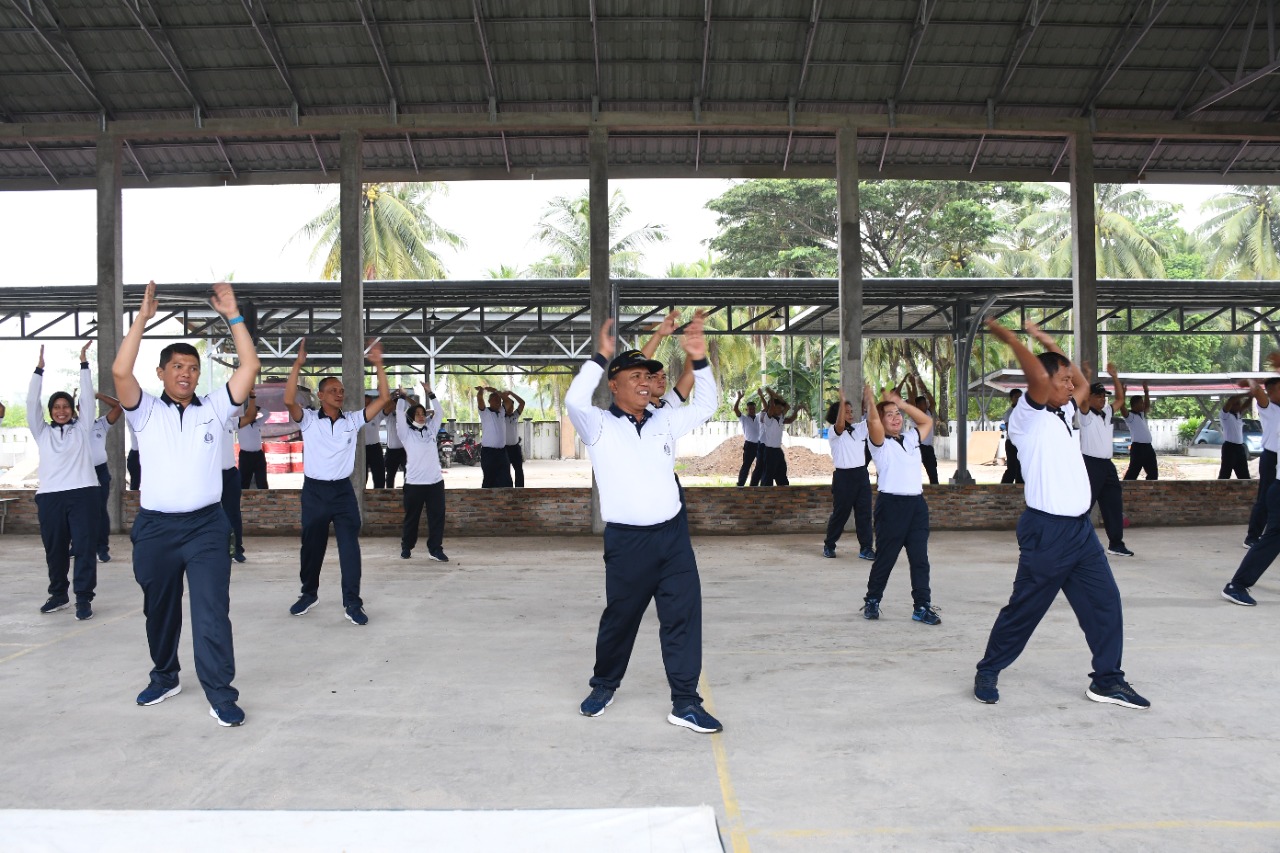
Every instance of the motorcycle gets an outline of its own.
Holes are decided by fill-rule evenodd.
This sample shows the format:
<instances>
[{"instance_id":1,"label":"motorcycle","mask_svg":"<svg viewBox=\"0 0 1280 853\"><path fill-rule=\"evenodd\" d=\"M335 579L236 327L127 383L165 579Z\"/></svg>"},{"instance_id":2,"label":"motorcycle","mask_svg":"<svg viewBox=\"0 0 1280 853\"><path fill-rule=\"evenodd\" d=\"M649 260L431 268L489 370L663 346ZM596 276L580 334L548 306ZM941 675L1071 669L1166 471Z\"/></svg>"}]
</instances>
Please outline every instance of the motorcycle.
<instances>
[{"instance_id":1,"label":"motorcycle","mask_svg":"<svg viewBox=\"0 0 1280 853\"><path fill-rule=\"evenodd\" d=\"M475 440L474 434L463 433L461 439L456 442L454 446L453 460L458 463L473 466L480 463L480 446Z\"/></svg>"},{"instance_id":2,"label":"motorcycle","mask_svg":"<svg viewBox=\"0 0 1280 853\"><path fill-rule=\"evenodd\" d=\"M454 450L454 440L452 434L442 427L438 431L436 439L437 443L440 465L442 469L447 469L452 465Z\"/></svg>"}]
</instances>

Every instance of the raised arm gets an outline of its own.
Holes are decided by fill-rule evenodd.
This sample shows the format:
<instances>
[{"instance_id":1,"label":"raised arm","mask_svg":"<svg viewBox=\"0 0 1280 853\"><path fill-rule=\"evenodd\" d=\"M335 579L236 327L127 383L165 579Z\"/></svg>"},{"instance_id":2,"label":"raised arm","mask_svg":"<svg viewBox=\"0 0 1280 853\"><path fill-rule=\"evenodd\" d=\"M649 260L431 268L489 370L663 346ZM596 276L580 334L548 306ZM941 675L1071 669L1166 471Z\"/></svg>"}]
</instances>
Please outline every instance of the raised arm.
<instances>
[{"instance_id":1,"label":"raised arm","mask_svg":"<svg viewBox=\"0 0 1280 853\"><path fill-rule=\"evenodd\" d=\"M525 400L513 390L505 392L505 396L514 401L515 404L513 412L511 414L517 418L521 416L526 406Z\"/></svg>"},{"instance_id":2,"label":"raised arm","mask_svg":"<svg viewBox=\"0 0 1280 853\"><path fill-rule=\"evenodd\" d=\"M1150 396L1148 382L1144 380L1142 383L1144 404L1144 413L1148 418L1150 415Z\"/></svg>"},{"instance_id":3,"label":"raised arm","mask_svg":"<svg viewBox=\"0 0 1280 853\"><path fill-rule=\"evenodd\" d=\"M901 412L912 420L922 441L933 431L933 419L925 412L906 400L895 390L887 389L883 395L882 399L896 404Z\"/></svg>"},{"instance_id":4,"label":"raised arm","mask_svg":"<svg viewBox=\"0 0 1280 853\"><path fill-rule=\"evenodd\" d=\"M150 281L146 288L142 302L128 331L122 340L112 367L112 375L117 396L123 408L131 410L136 408L141 401L141 388L134 374L135 365L146 324L155 317L157 306L155 295L156 286L154 281Z\"/></svg>"},{"instance_id":5,"label":"raised arm","mask_svg":"<svg viewBox=\"0 0 1280 853\"><path fill-rule=\"evenodd\" d=\"M647 359L652 359L662 339L674 333L678 320L678 311L672 310L654 330L654 334L647 340L640 350Z\"/></svg>"},{"instance_id":6,"label":"raised arm","mask_svg":"<svg viewBox=\"0 0 1280 853\"><path fill-rule=\"evenodd\" d=\"M840 434L848 427L849 423L845 413L846 397L844 393L842 385L838 385L837 388L839 395L839 402L836 419L833 425L836 434Z\"/></svg>"},{"instance_id":7,"label":"raised arm","mask_svg":"<svg viewBox=\"0 0 1280 853\"><path fill-rule=\"evenodd\" d=\"M1050 397L1050 378L1042 363L1018 337L1013 331L998 323L993 317L986 321L987 328L995 338L1011 348L1027 380L1027 394L1032 401L1042 406Z\"/></svg>"},{"instance_id":8,"label":"raised arm","mask_svg":"<svg viewBox=\"0 0 1280 853\"><path fill-rule=\"evenodd\" d=\"M681 375L675 384L674 389L682 400L688 400L695 385L695 378L691 359L685 358Z\"/></svg>"},{"instance_id":9,"label":"raised arm","mask_svg":"<svg viewBox=\"0 0 1280 853\"><path fill-rule=\"evenodd\" d=\"M283 402L291 417L294 422L301 422L303 414L303 408L297 401L297 391L301 370L306 360L306 339L302 338L299 344L298 352L287 379L283 397Z\"/></svg>"},{"instance_id":10,"label":"raised arm","mask_svg":"<svg viewBox=\"0 0 1280 853\"><path fill-rule=\"evenodd\" d=\"M745 392L739 391L733 404L733 410L736 417L740 418L743 416L740 409L740 405Z\"/></svg>"},{"instance_id":11,"label":"raised arm","mask_svg":"<svg viewBox=\"0 0 1280 853\"><path fill-rule=\"evenodd\" d=\"M109 425L114 425L123 414L123 408L117 399L103 393L99 392L94 395L96 400L106 404L108 407L106 418Z\"/></svg>"},{"instance_id":12,"label":"raised arm","mask_svg":"<svg viewBox=\"0 0 1280 853\"><path fill-rule=\"evenodd\" d=\"M1116 411L1125 409L1125 401L1126 388L1119 376L1118 367L1112 362L1108 362L1106 366L1107 371L1113 383L1113 400L1115 404L1114 408Z\"/></svg>"},{"instance_id":13,"label":"raised arm","mask_svg":"<svg viewBox=\"0 0 1280 853\"><path fill-rule=\"evenodd\" d=\"M870 403L867 410L867 422L868 438L874 446L879 447L884 444L885 434L883 423L880 417L880 412L875 403L874 397L869 384L864 384L863 398Z\"/></svg>"},{"instance_id":14,"label":"raised arm","mask_svg":"<svg viewBox=\"0 0 1280 853\"><path fill-rule=\"evenodd\" d=\"M606 413L592 404L593 395L615 350L615 338L613 332L614 320L608 319L601 326L596 335L596 354L580 368L565 395L564 400L572 424L584 443L590 446L599 440L602 430L602 420Z\"/></svg>"},{"instance_id":15,"label":"raised arm","mask_svg":"<svg viewBox=\"0 0 1280 853\"><path fill-rule=\"evenodd\" d=\"M1071 373L1074 389L1073 398L1079 410L1084 411L1087 407L1089 392L1089 383L1077 365L1067 359L1068 369ZM1066 359L1067 357L1053 338L1042 330L1036 323L1028 321L1025 327L1028 334L1039 342L1047 351L1056 353Z\"/></svg>"},{"instance_id":16,"label":"raised arm","mask_svg":"<svg viewBox=\"0 0 1280 853\"><path fill-rule=\"evenodd\" d=\"M476 402L477 411L482 412L488 407L485 398L485 386L477 385L476 388L477 395Z\"/></svg>"},{"instance_id":17,"label":"raised arm","mask_svg":"<svg viewBox=\"0 0 1280 853\"><path fill-rule=\"evenodd\" d=\"M43 430L48 428L43 416L43 408L41 403L43 370L45 365L44 358L44 345L41 344L37 365L30 379L27 398L26 415L28 426L32 433L38 438Z\"/></svg>"},{"instance_id":18,"label":"raised arm","mask_svg":"<svg viewBox=\"0 0 1280 853\"><path fill-rule=\"evenodd\" d=\"M378 386L378 396L366 404L364 411L366 421L373 421L387 404L390 400L390 390L383 363L383 350L379 340L375 340L368 346L367 358L375 367Z\"/></svg>"},{"instance_id":19,"label":"raised arm","mask_svg":"<svg viewBox=\"0 0 1280 853\"><path fill-rule=\"evenodd\" d=\"M213 307L227 322L230 328L235 347L238 364L227 384L229 394L232 404L242 405L253 390L255 380L260 368L260 360L251 337L239 312L234 292L232 286L224 281L213 285L213 295L210 302Z\"/></svg>"},{"instance_id":20,"label":"raised arm","mask_svg":"<svg viewBox=\"0 0 1280 853\"><path fill-rule=\"evenodd\" d=\"M80 394L78 402L80 409L80 416L93 420L96 416L94 401L96 396L87 356L91 343L87 341L80 352Z\"/></svg>"},{"instance_id":21,"label":"raised arm","mask_svg":"<svg viewBox=\"0 0 1280 853\"><path fill-rule=\"evenodd\" d=\"M704 332L705 315L699 309L686 327L681 343L686 355L686 363L694 376L695 390L690 404L670 411L672 434L677 438L706 422L714 413L718 405L718 394L714 377L710 365L706 362L707 348Z\"/></svg>"},{"instance_id":22,"label":"raised arm","mask_svg":"<svg viewBox=\"0 0 1280 853\"><path fill-rule=\"evenodd\" d=\"M800 412L803 411L807 411L807 406L803 403L799 403L792 412L791 415L783 420L783 424L791 424L797 419Z\"/></svg>"},{"instance_id":23,"label":"raised arm","mask_svg":"<svg viewBox=\"0 0 1280 853\"><path fill-rule=\"evenodd\" d=\"M925 382L917 375L912 384L916 387L915 396L921 396L925 397L927 407L929 412L937 412L936 401Z\"/></svg>"}]
</instances>

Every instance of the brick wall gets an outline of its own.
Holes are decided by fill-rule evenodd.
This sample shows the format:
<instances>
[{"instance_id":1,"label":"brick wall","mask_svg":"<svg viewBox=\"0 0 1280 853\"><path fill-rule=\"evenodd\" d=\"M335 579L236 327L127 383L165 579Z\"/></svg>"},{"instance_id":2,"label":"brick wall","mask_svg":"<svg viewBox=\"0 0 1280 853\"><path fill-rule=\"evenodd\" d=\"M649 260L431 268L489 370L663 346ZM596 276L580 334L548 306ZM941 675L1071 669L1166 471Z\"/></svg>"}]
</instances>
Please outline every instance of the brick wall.
<instances>
[{"instance_id":1,"label":"brick wall","mask_svg":"<svg viewBox=\"0 0 1280 853\"><path fill-rule=\"evenodd\" d=\"M447 491L448 536L485 535L590 534L589 490L581 488L463 489ZM691 529L702 534L821 533L832 505L828 486L794 486L769 489L694 487L686 489ZM1135 526L1164 526L1245 524L1256 492L1256 481L1168 480L1123 482L1126 513ZM1021 486L1020 485L926 486L932 529L1012 529L1023 507ZM245 491L241 500L246 534L297 536L300 513L298 490ZM403 514L399 491L371 490L366 493L366 534L398 535ZM38 533L33 491L0 490L0 497L12 497L4 530L15 533ZM125 521L130 524L137 510L137 492L125 492Z\"/></svg>"}]
</instances>

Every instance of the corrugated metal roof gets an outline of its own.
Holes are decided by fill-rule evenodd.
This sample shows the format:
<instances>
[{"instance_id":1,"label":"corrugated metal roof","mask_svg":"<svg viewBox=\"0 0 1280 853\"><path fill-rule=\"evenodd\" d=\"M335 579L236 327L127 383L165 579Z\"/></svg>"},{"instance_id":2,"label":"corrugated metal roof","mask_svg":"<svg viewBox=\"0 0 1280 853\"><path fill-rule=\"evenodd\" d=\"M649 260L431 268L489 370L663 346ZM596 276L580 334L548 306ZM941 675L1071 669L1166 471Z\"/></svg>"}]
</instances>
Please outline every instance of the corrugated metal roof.
<instances>
[{"instance_id":1,"label":"corrugated metal roof","mask_svg":"<svg viewBox=\"0 0 1280 853\"><path fill-rule=\"evenodd\" d=\"M337 134L346 128L364 132L365 167L380 178L518 176L549 171L584 174L589 123L609 131L611 164L634 175L833 174L836 130L856 126L865 174L1062 179L1060 156L1067 132L1092 129L1098 180L1273 182L1280 178L1280 67L1266 5L1229 0L979 0L884 3L880 0L473 0L408 3L386 0L24 0L0 7L0 189L92 186L94 140L102 128L131 141L123 170L130 185L332 180L337 166Z\"/></svg>"}]
</instances>

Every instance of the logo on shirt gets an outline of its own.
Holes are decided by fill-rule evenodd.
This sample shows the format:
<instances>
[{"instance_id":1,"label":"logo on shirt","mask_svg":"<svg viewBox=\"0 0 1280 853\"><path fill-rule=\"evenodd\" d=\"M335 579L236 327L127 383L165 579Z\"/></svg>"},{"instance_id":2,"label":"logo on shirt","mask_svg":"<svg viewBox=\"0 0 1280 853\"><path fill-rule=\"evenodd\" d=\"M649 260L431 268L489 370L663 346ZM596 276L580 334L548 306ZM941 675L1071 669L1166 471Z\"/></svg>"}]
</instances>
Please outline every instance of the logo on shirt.
<instances>
[{"instance_id":1,"label":"logo on shirt","mask_svg":"<svg viewBox=\"0 0 1280 853\"><path fill-rule=\"evenodd\" d=\"M664 443L664 453L669 456L671 455L671 451L669 443Z\"/></svg>"},{"instance_id":2,"label":"logo on shirt","mask_svg":"<svg viewBox=\"0 0 1280 853\"><path fill-rule=\"evenodd\" d=\"M206 444L213 443L214 439L213 435L209 432L206 432L203 439Z\"/></svg>"}]
</instances>

